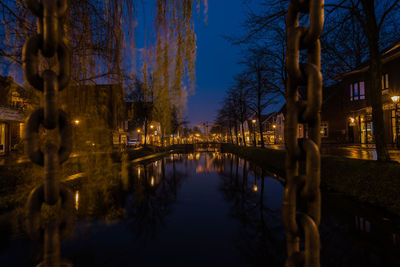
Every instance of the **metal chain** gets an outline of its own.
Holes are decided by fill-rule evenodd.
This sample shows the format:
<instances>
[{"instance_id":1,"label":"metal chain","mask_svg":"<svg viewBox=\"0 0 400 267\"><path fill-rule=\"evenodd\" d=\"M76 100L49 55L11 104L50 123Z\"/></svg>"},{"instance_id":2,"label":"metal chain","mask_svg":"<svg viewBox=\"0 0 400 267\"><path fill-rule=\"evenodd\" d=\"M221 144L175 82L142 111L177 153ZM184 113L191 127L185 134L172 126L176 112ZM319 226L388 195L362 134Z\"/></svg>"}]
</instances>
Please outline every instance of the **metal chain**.
<instances>
[{"instance_id":1,"label":"metal chain","mask_svg":"<svg viewBox=\"0 0 400 267\"><path fill-rule=\"evenodd\" d=\"M323 0L291 0L289 6L286 20L287 42L286 66L288 74L288 79L286 93L286 105L287 111L285 123L285 140L287 149L286 160L286 184L284 194L282 215L286 230L287 259L285 266L320 266L320 240L318 228L320 223L321 211L320 172L320 112L322 100L322 77L320 69L321 52L319 35L322 33L324 17L323 10ZM297 138L298 123L303 123L308 129L307 136L301 140ZM309 27L299 26L299 18L300 14L308 15L309 21ZM307 100L299 100L299 94L298 87L307 86ZM307 62L300 65L300 56L302 50L307 52ZM305 204L305 211L300 211L298 200ZM299 242L301 238L305 238L303 242ZM300 243L304 244L304 251L302 247Z\"/></svg>"},{"instance_id":2,"label":"metal chain","mask_svg":"<svg viewBox=\"0 0 400 267\"><path fill-rule=\"evenodd\" d=\"M43 93L43 100L44 106L35 110L29 117L26 127L27 152L32 162L45 167L45 183L33 189L28 198L27 205L27 230L33 239L44 239L44 259L40 266L55 266L66 265L60 261L60 237L65 236L71 228L73 209L73 195L70 189L59 181L59 173L60 165L69 158L72 148L72 129L71 124L65 112L59 109L58 92L67 87L70 77L70 52L63 38L63 18L67 9L67 0L24 0L25 4L38 20L38 33L27 40L23 50L23 65L25 78L31 86ZM61 212L41 229L41 204L56 205L61 197ZM41 149L39 129L41 124L47 130L58 129L61 137L61 142L60 146L50 141L46 141L44 153ZM43 56L49 60L55 56L59 67L58 74L49 68L39 74L39 50Z\"/></svg>"}]
</instances>

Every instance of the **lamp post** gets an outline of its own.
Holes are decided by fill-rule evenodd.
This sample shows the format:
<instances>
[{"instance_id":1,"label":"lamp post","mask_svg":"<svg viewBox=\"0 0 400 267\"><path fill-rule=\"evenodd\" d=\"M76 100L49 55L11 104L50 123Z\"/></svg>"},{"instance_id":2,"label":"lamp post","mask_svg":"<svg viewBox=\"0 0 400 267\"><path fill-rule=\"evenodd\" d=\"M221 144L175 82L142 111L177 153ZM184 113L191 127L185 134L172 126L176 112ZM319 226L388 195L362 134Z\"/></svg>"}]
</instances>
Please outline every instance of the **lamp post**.
<instances>
[{"instance_id":1,"label":"lamp post","mask_svg":"<svg viewBox=\"0 0 400 267\"><path fill-rule=\"evenodd\" d=\"M396 140L396 147L399 148L400 148L399 131L399 125L398 108L398 104L400 100L400 96L392 96L391 98L395 105L395 118Z\"/></svg>"},{"instance_id":2,"label":"lamp post","mask_svg":"<svg viewBox=\"0 0 400 267\"><path fill-rule=\"evenodd\" d=\"M252 126L253 130L254 144L255 148L257 146L256 135L255 129L256 121L255 119L252 120L253 128Z\"/></svg>"}]
</instances>

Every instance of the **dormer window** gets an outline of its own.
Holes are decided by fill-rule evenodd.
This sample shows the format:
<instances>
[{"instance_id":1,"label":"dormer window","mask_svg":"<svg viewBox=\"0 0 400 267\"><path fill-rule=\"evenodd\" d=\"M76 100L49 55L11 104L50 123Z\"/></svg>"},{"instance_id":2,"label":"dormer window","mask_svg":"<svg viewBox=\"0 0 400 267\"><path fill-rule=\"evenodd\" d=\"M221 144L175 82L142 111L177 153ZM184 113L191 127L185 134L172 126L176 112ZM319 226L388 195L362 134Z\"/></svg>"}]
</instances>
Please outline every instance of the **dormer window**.
<instances>
[{"instance_id":1,"label":"dormer window","mask_svg":"<svg viewBox=\"0 0 400 267\"><path fill-rule=\"evenodd\" d=\"M365 84L362 80L362 82L358 82L351 84L350 85L350 100L352 101L361 100L365 99Z\"/></svg>"}]
</instances>

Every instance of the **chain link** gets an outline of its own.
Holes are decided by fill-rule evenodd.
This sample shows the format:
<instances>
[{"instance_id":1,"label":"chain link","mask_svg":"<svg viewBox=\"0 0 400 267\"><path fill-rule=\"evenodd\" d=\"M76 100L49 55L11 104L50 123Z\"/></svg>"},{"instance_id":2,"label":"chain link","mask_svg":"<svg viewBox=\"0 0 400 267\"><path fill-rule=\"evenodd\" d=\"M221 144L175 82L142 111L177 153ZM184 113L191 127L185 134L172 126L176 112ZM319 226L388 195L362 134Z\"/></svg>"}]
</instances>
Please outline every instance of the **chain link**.
<instances>
[{"instance_id":1,"label":"chain link","mask_svg":"<svg viewBox=\"0 0 400 267\"><path fill-rule=\"evenodd\" d=\"M60 238L64 237L72 229L73 199L71 190L59 181L59 173L60 165L69 158L72 148L72 129L71 124L65 112L59 109L58 96L59 91L63 90L69 84L71 63L70 58L70 52L63 38L63 18L67 9L67 0L25 0L25 4L38 19L38 33L30 38L25 44L23 51L23 63L25 78L31 86L43 93L43 100L44 106L35 110L29 117L26 127L27 152L32 162L39 165L44 166L45 182L31 191L27 203L27 231L33 239L42 239L44 243L44 253L43 262L38 266L56 266L67 265L60 260ZM58 129L62 141L59 146L51 141L46 141L44 153L41 149L40 140L40 124L47 130ZM41 210L43 203L54 205L58 203L61 198L61 208L56 217L47 222L43 228L41 222ZM47 60L55 57L59 66L59 74L49 68L39 74L39 51Z\"/></svg>"},{"instance_id":2,"label":"chain link","mask_svg":"<svg viewBox=\"0 0 400 267\"><path fill-rule=\"evenodd\" d=\"M287 41L286 67L288 74L288 79L286 93L286 105L287 111L285 123L285 140L287 149L286 162L286 183L282 209L284 222L286 230L287 255L286 266L320 266L320 240L318 227L320 223L321 211L320 172L320 112L322 101L322 77L320 69L320 34L322 33L324 17L323 10L323 0L291 0L289 6L286 19ZM297 132L299 122L305 124L307 131L306 138L298 139ZM307 100L299 100L299 86L307 86ZM308 27L298 25L300 14L308 15L309 21ZM302 64L300 62L301 51L307 51L307 62ZM298 201L305 203L306 210L301 212ZM300 241L304 237L304 251L301 250Z\"/></svg>"}]
</instances>

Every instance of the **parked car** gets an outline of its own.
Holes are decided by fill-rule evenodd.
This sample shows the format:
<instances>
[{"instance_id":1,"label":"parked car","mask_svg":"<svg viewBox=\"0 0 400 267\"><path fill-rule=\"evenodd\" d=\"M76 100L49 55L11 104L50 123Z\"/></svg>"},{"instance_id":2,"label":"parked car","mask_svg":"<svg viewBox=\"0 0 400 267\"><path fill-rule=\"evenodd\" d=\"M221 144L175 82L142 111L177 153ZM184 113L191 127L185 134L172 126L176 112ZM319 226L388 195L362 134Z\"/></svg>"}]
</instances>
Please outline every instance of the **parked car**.
<instances>
[{"instance_id":1,"label":"parked car","mask_svg":"<svg viewBox=\"0 0 400 267\"><path fill-rule=\"evenodd\" d=\"M130 147L136 147L140 145L140 142L136 139L130 139L129 141L128 139L127 145Z\"/></svg>"}]
</instances>

